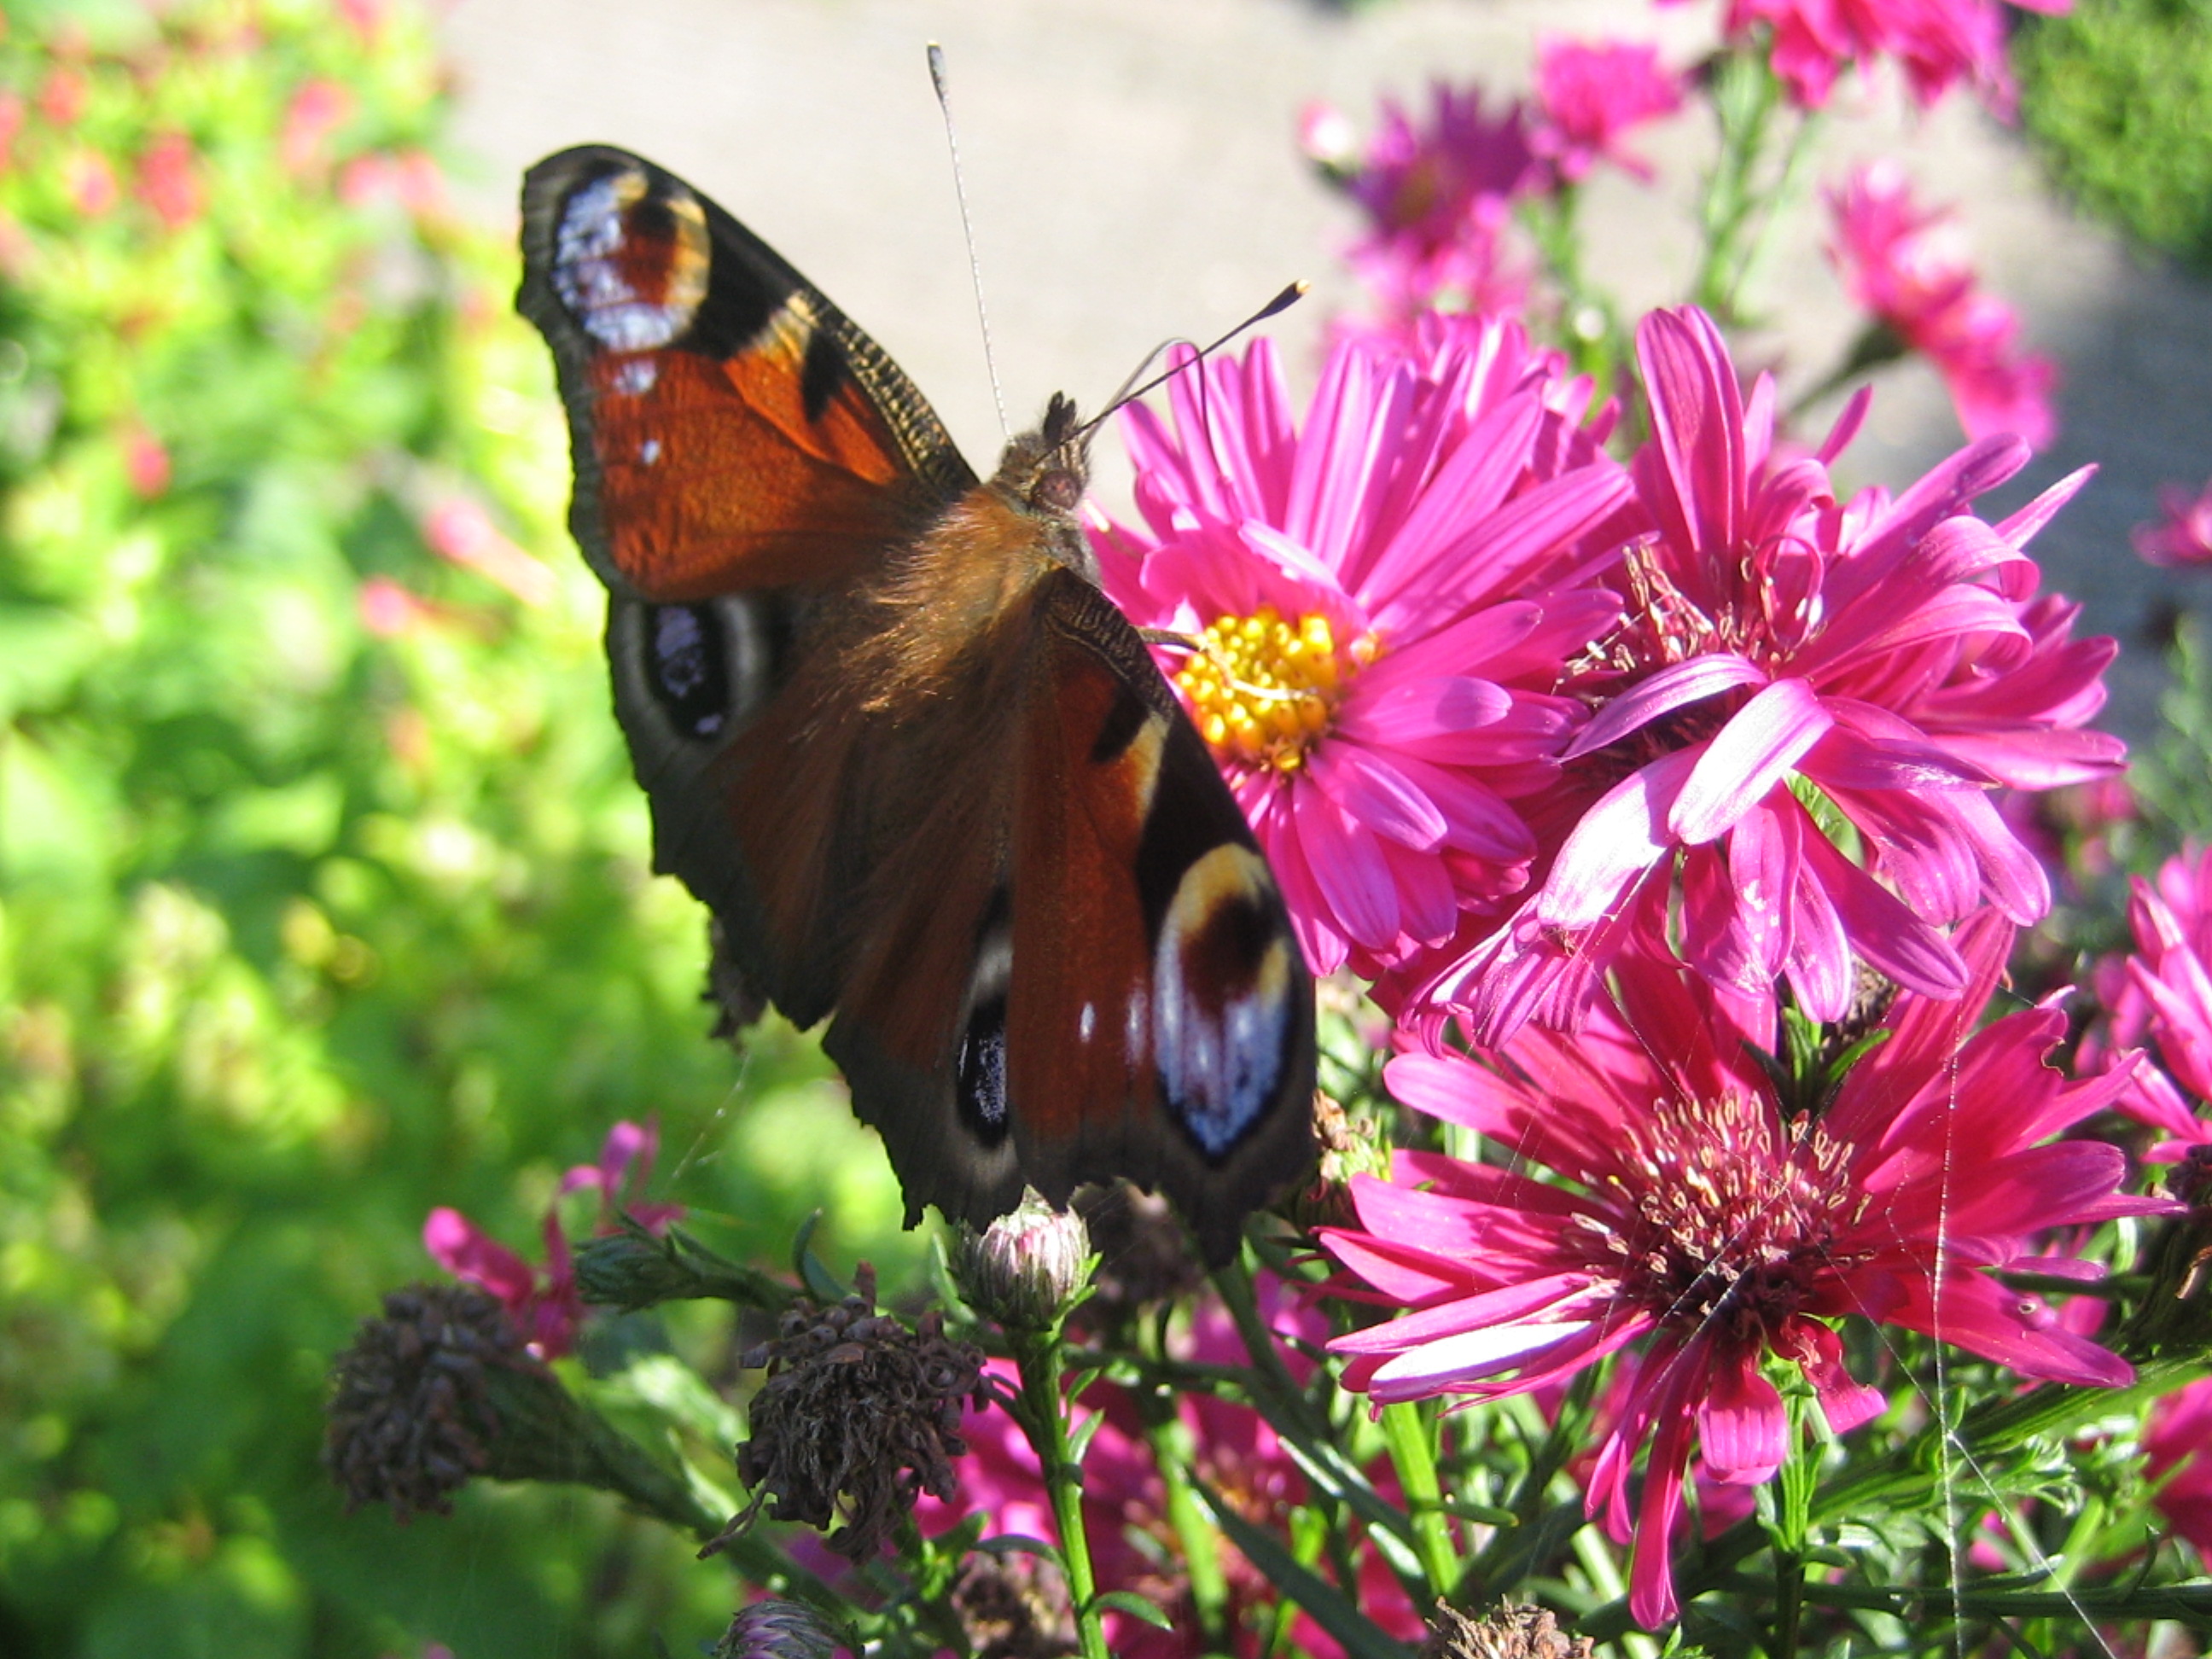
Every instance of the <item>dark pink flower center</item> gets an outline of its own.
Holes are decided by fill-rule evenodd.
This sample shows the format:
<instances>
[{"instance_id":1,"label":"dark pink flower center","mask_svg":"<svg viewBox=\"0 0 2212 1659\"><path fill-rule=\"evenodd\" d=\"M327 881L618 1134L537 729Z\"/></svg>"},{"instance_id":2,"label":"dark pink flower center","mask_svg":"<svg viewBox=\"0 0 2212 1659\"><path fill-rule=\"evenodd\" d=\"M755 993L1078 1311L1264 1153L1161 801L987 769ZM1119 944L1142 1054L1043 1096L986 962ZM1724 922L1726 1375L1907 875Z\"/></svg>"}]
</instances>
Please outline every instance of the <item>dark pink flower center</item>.
<instances>
[{"instance_id":1,"label":"dark pink flower center","mask_svg":"<svg viewBox=\"0 0 2212 1659\"><path fill-rule=\"evenodd\" d=\"M1620 1293L1665 1325L1688 1329L1718 1321L1726 1335L1744 1343L1761 1343L1803 1306L1819 1279L1838 1266L1838 1239L1868 1202L1852 1186L1847 1146L1802 1116L1785 1126L1765 1099L1734 1091L1711 1100L1666 1100L1656 1103L1648 1119L1630 1127L1626 1153L1598 1191L1614 1211L1611 1226L1588 1218L1582 1224L1590 1265L1615 1280Z\"/></svg>"}]
</instances>

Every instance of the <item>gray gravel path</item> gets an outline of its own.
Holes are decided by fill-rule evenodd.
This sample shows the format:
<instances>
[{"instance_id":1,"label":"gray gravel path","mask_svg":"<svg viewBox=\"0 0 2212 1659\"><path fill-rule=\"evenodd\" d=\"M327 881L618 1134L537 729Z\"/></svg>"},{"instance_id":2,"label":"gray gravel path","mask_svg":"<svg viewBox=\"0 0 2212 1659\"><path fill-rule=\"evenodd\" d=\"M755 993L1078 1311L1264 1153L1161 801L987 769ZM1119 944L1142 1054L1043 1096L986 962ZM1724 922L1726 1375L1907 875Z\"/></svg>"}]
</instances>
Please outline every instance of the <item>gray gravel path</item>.
<instances>
[{"instance_id":1,"label":"gray gravel path","mask_svg":"<svg viewBox=\"0 0 2212 1659\"><path fill-rule=\"evenodd\" d=\"M1416 95L1434 74L1510 91L1524 87L1538 29L1656 38L1683 64L1706 42L1717 3L1660 9L1640 0L1393 0L1350 11L1298 0L458 0L443 25L463 87L458 138L477 165L465 196L487 222L511 222L514 185L530 161L572 143L605 140L640 150L693 179L774 243L885 344L929 394L973 461L988 465L999 444L941 132L922 64L926 40L945 45L997 356L1012 421L1026 425L1056 387L1094 404L1156 341L1224 327L1296 275L1316 279L1317 295L1278 325L1293 363L1309 368L1322 319L1351 295L1331 257L1352 221L1304 171L1291 134L1302 103L1327 96L1364 122L1382 90ZM2029 342L2061 361L2063 436L1999 507L2093 459L2104 472L2037 544L2050 582L2086 602L2089 627L2124 637L2111 719L2131 738L2148 731L2161 675L2139 631L2158 603L2198 600L2205 586L2142 566L2127 546L2128 526L2154 514L2158 485L2212 476L2212 289L2137 259L2048 196L2019 139L1956 95L1930 117L1915 118L1889 87L1853 98L1832 123L1820 177L1837 178L1851 155L1899 155L1929 199L1962 203L1988 282L2023 310ZM1692 253L1686 194L1710 137L1685 117L1645 140L1668 188L1604 179L1591 192L1598 265L1635 304L1677 298ZM1826 368L1856 323L1820 252L1821 216L1808 209L1770 287L1776 328L1758 347L1802 384ZM1911 364L1887 372L1847 475L1901 484L1960 441L1948 404L1930 371Z\"/></svg>"}]
</instances>

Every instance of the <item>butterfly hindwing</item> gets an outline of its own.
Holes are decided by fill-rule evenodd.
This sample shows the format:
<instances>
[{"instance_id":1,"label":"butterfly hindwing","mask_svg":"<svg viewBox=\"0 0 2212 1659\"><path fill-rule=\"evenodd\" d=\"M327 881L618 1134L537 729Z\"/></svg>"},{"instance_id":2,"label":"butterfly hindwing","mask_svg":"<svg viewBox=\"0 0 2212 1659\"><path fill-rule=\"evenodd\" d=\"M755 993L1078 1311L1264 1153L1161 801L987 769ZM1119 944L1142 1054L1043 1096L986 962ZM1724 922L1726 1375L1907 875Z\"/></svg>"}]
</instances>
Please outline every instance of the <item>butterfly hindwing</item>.
<instances>
[{"instance_id":1,"label":"butterfly hindwing","mask_svg":"<svg viewBox=\"0 0 2212 1659\"><path fill-rule=\"evenodd\" d=\"M1024 1169L1048 1195L1117 1173L1169 1194L1215 1261L1232 1251L1242 1215L1267 1201L1311 1164L1315 1041L1311 982L1278 889L1241 811L1135 630L1097 588L1066 570L1040 584L1036 662L1024 705L1012 841L1012 985L1007 1012L1007 1075Z\"/></svg>"},{"instance_id":2,"label":"butterfly hindwing","mask_svg":"<svg viewBox=\"0 0 2212 1659\"><path fill-rule=\"evenodd\" d=\"M830 583L879 560L975 480L925 399L880 349L787 263L714 204L654 164L617 149L587 146L553 155L529 171L523 192L525 278L517 303L551 344L570 421L576 480L571 527L609 586L659 601L696 600L740 588Z\"/></svg>"},{"instance_id":3,"label":"butterfly hindwing","mask_svg":"<svg viewBox=\"0 0 2212 1659\"><path fill-rule=\"evenodd\" d=\"M927 845L930 878L902 878L882 936L881 971L858 973L825 1045L848 1074L860 1115L880 1127L909 1200L979 1222L1012 1205L1025 1182L1060 1203L1081 1182L1124 1176L1169 1194L1215 1261L1232 1252L1243 1214L1266 1202L1310 1164L1314 1041L1310 981L1272 877L1236 804L1134 630L1096 587L1064 568L1043 576L1008 626L1022 636L1001 657L1019 665L1018 684L976 692L973 702L1001 711L972 768L944 780L950 808Z\"/></svg>"}]
</instances>

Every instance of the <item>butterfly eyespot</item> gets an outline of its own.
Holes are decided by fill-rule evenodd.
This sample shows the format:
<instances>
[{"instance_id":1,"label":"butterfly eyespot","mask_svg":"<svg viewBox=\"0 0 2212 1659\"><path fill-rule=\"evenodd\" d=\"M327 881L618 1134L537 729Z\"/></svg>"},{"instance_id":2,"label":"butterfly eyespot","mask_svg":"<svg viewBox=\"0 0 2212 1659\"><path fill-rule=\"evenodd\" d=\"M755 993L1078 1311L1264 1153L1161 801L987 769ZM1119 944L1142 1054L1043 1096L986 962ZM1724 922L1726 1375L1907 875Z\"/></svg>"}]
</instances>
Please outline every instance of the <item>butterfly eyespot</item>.
<instances>
[{"instance_id":1,"label":"butterfly eyespot","mask_svg":"<svg viewBox=\"0 0 2212 1659\"><path fill-rule=\"evenodd\" d=\"M1073 470L1056 468L1045 471L1032 488L1030 497L1033 506L1060 513L1072 513L1081 500L1085 487L1083 477Z\"/></svg>"},{"instance_id":2,"label":"butterfly eyespot","mask_svg":"<svg viewBox=\"0 0 2212 1659\"><path fill-rule=\"evenodd\" d=\"M722 631L713 612L699 606L665 606L653 610L650 647L653 684L673 724L690 736L704 738L719 734L728 713L729 693Z\"/></svg>"},{"instance_id":3,"label":"butterfly eyespot","mask_svg":"<svg viewBox=\"0 0 2212 1659\"><path fill-rule=\"evenodd\" d=\"M550 283L572 319L603 346L625 354L665 347L688 329L707 294L711 252L704 211L689 191L672 184L659 194L642 169L627 168L595 178L574 190L562 204L556 235Z\"/></svg>"}]
</instances>

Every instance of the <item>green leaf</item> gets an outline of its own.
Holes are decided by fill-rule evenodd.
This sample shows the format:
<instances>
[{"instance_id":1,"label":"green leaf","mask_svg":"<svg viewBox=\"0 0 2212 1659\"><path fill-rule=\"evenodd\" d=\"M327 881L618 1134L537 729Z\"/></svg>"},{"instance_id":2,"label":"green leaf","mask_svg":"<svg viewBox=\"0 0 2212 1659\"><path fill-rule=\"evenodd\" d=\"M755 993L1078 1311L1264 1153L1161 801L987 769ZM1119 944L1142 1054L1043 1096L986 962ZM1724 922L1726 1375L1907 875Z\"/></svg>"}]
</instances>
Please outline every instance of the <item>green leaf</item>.
<instances>
[{"instance_id":1,"label":"green leaf","mask_svg":"<svg viewBox=\"0 0 2212 1659\"><path fill-rule=\"evenodd\" d=\"M1031 1555L1057 1565L1063 1565L1063 1558L1058 1547L1040 1538L1018 1534L1002 1534L976 1540L971 1547L977 1551L995 1555L1025 1554Z\"/></svg>"},{"instance_id":2,"label":"green leaf","mask_svg":"<svg viewBox=\"0 0 2212 1659\"><path fill-rule=\"evenodd\" d=\"M1094 1597L1091 1605L1095 1609L1120 1611L1138 1618L1160 1630L1172 1632L1175 1627L1170 1617L1153 1602L1133 1591L1118 1589L1103 1592Z\"/></svg>"},{"instance_id":3,"label":"green leaf","mask_svg":"<svg viewBox=\"0 0 2212 1659\"><path fill-rule=\"evenodd\" d=\"M1271 1583L1315 1620L1354 1659L1411 1659L1413 1650L1396 1641L1361 1612L1344 1593L1297 1561L1279 1539L1242 1516L1204 1482L1194 1480L1193 1486L1225 1534Z\"/></svg>"},{"instance_id":4,"label":"green leaf","mask_svg":"<svg viewBox=\"0 0 2212 1659\"><path fill-rule=\"evenodd\" d=\"M823 1218L823 1211L817 1207L809 1213L798 1229L792 1249L793 1271L817 1302L828 1304L842 1301L849 1292L810 1249L811 1240Z\"/></svg>"}]
</instances>

